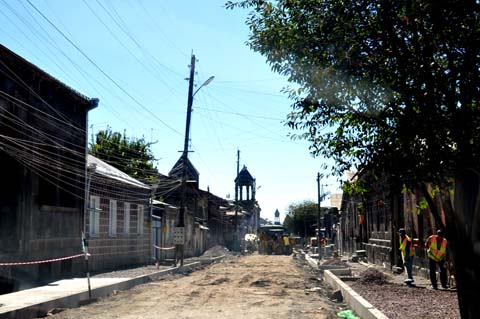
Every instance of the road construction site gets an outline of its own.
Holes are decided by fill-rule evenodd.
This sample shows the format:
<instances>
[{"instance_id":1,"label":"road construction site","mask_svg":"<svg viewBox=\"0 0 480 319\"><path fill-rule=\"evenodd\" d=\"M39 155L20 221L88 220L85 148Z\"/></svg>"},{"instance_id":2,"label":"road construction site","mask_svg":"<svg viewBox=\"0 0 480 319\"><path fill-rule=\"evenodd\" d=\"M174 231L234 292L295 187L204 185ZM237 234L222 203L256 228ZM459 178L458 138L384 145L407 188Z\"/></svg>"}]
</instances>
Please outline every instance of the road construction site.
<instances>
[{"instance_id":1,"label":"road construction site","mask_svg":"<svg viewBox=\"0 0 480 319\"><path fill-rule=\"evenodd\" d=\"M58 281L45 286L0 296L0 318L32 318L48 316L54 318L246 318L337 318L338 314L352 309L359 318L371 319L397 318L408 316L423 318L460 318L455 290L433 290L428 288L428 279L416 275L414 286L403 285L403 274L393 274L384 268L360 262L351 262L337 257L321 259L320 266L315 258L297 249L292 255L260 255L256 253L246 255L232 254L222 247L217 247L201 258L188 259L183 267L159 266L147 266L97 274L91 278L92 286L91 296L88 295L86 278L77 278Z\"/></svg>"},{"instance_id":2,"label":"road construction site","mask_svg":"<svg viewBox=\"0 0 480 319\"><path fill-rule=\"evenodd\" d=\"M327 288L301 259L288 256L277 256L252 254L245 256L228 256L221 261L196 271L167 275L127 291L118 292L107 298L103 298L94 303L77 308L65 310L50 317L55 319L80 318L173 318L297 318L336 318L336 313L343 309L344 305L327 299Z\"/></svg>"}]
</instances>

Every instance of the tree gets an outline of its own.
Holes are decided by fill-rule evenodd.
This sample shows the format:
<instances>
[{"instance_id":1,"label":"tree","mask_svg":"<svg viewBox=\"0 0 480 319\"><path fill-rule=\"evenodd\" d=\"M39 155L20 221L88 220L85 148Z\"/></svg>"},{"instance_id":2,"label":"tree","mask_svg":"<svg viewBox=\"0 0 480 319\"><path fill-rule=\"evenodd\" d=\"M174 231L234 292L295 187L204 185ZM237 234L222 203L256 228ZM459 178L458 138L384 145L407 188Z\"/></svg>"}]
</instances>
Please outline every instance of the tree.
<instances>
[{"instance_id":1,"label":"tree","mask_svg":"<svg viewBox=\"0 0 480 319\"><path fill-rule=\"evenodd\" d=\"M315 230L317 226L317 203L309 200L306 200L301 202L295 203L291 203L288 208L286 216L284 222L284 226L290 233L297 234L302 237L315 236Z\"/></svg>"},{"instance_id":2,"label":"tree","mask_svg":"<svg viewBox=\"0 0 480 319\"><path fill-rule=\"evenodd\" d=\"M141 181L151 184L157 180L158 176L158 172L153 163L154 156L151 150L152 143L146 143L143 137L141 139L131 138L130 139L118 132L114 132L109 128L102 130L97 133L95 144L90 145L89 153L104 161L127 174Z\"/></svg>"},{"instance_id":3,"label":"tree","mask_svg":"<svg viewBox=\"0 0 480 319\"><path fill-rule=\"evenodd\" d=\"M479 2L472 0L409 0L397 1L375 0L280 0L276 1L248 0L226 4L227 8L247 8L251 10L246 22L250 29L249 46L266 57L273 70L288 77L295 86L285 89L293 100L292 111L288 116L288 125L299 132L293 136L310 140L312 154L332 158L336 164L330 169L339 176L352 167L387 177L391 190L399 190L404 186L410 189L421 189L438 224L445 229L455 266L461 318L480 318L480 242L480 111L479 107L480 63L480 33ZM446 220L445 226L440 217L440 210L445 210ZM434 185L432 193L426 184Z\"/></svg>"}]
</instances>

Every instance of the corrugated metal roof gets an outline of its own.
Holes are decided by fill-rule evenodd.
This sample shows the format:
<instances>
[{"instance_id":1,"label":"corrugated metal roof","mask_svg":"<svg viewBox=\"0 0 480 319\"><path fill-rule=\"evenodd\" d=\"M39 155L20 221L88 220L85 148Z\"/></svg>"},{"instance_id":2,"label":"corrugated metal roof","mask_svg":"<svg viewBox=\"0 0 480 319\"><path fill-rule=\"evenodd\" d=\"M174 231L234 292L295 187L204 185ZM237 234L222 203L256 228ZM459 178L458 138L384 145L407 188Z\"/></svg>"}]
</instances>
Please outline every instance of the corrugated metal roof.
<instances>
[{"instance_id":1,"label":"corrugated metal roof","mask_svg":"<svg viewBox=\"0 0 480 319\"><path fill-rule=\"evenodd\" d=\"M92 164L96 165L95 173L121 182L127 184L140 188L147 189L151 189L151 187L137 180L125 173L112 166L93 156L88 153L88 166L92 166Z\"/></svg>"},{"instance_id":2,"label":"corrugated metal roof","mask_svg":"<svg viewBox=\"0 0 480 319\"><path fill-rule=\"evenodd\" d=\"M176 209L177 207L170 204L166 203L162 201L156 200L155 199L152 201L153 205L157 205L168 206L169 208L173 208Z\"/></svg>"},{"instance_id":3,"label":"corrugated metal roof","mask_svg":"<svg viewBox=\"0 0 480 319\"><path fill-rule=\"evenodd\" d=\"M75 96L87 102L88 108L92 109L96 107L98 103L98 99L91 99L84 95L80 93L74 89L56 78L40 68L1 44L0 45L0 55L7 54L21 63L26 65L37 72L44 77L50 81L55 82L60 86L71 93Z\"/></svg>"}]
</instances>

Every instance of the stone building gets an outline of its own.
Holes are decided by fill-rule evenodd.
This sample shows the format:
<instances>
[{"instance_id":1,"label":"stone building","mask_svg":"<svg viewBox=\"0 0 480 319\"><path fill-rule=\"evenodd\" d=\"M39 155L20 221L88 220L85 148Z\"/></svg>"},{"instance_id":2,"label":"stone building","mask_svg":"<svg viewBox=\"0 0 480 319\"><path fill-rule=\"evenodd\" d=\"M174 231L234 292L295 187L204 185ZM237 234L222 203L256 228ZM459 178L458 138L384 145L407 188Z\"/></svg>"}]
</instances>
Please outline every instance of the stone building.
<instances>
[{"instance_id":1,"label":"stone building","mask_svg":"<svg viewBox=\"0 0 480 319\"><path fill-rule=\"evenodd\" d=\"M89 204L85 219L84 232L88 240L90 257L89 258L89 266L91 271L98 271L148 263L152 262L151 255L150 236L151 232L150 199L152 192L151 187L135 179L106 163L91 155L88 155L89 189Z\"/></svg>"},{"instance_id":2,"label":"stone building","mask_svg":"<svg viewBox=\"0 0 480 319\"><path fill-rule=\"evenodd\" d=\"M0 44L0 156L2 182L0 186L0 260L4 263L37 262L33 264L17 264L13 266L0 266L0 291L16 290L22 282L26 283L75 273L83 270L83 259L74 257L81 253L81 234L85 192L85 185L87 113L98 105L98 100L87 98Z\"/></svg>"}]
</instances>

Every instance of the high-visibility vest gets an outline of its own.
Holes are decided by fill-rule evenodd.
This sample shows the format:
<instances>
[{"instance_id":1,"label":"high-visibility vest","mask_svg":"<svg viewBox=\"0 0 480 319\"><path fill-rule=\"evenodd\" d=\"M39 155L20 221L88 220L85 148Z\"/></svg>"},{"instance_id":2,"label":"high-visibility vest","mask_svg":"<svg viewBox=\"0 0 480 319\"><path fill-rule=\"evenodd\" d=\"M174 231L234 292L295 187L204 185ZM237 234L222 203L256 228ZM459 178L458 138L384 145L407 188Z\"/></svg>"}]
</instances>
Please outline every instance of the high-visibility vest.
<instances>
[{"instance_id":1,"label":"high-visibility vest","mask_svg":"<svg viewBox=\"0 0 480 319\"><path fill-rule=\"evenodd\" d=\"M414 256L414 250L412 245L412 241L410 237L406 235L404 239L401 243L399 248L403 256L407 255L406 254L406 249L408 241L410 244L409 252L409 256Z\"/></svg>"},{"instance_id":2,"label":"high-visibility vest","mask_svg":"<svg viewBox=\"0 0 480 319\"><path fill-rule=\"evenodd\" d=\"M433 235L428 238L428 240L430 243L430 245L428 249L428 257L433 260L437 262L442 261L446 253L447 240L443 237L442 243L440 249L438 249L437 244L437 240L438 236L437 235Z\"/></svg>"}]
</instances>

